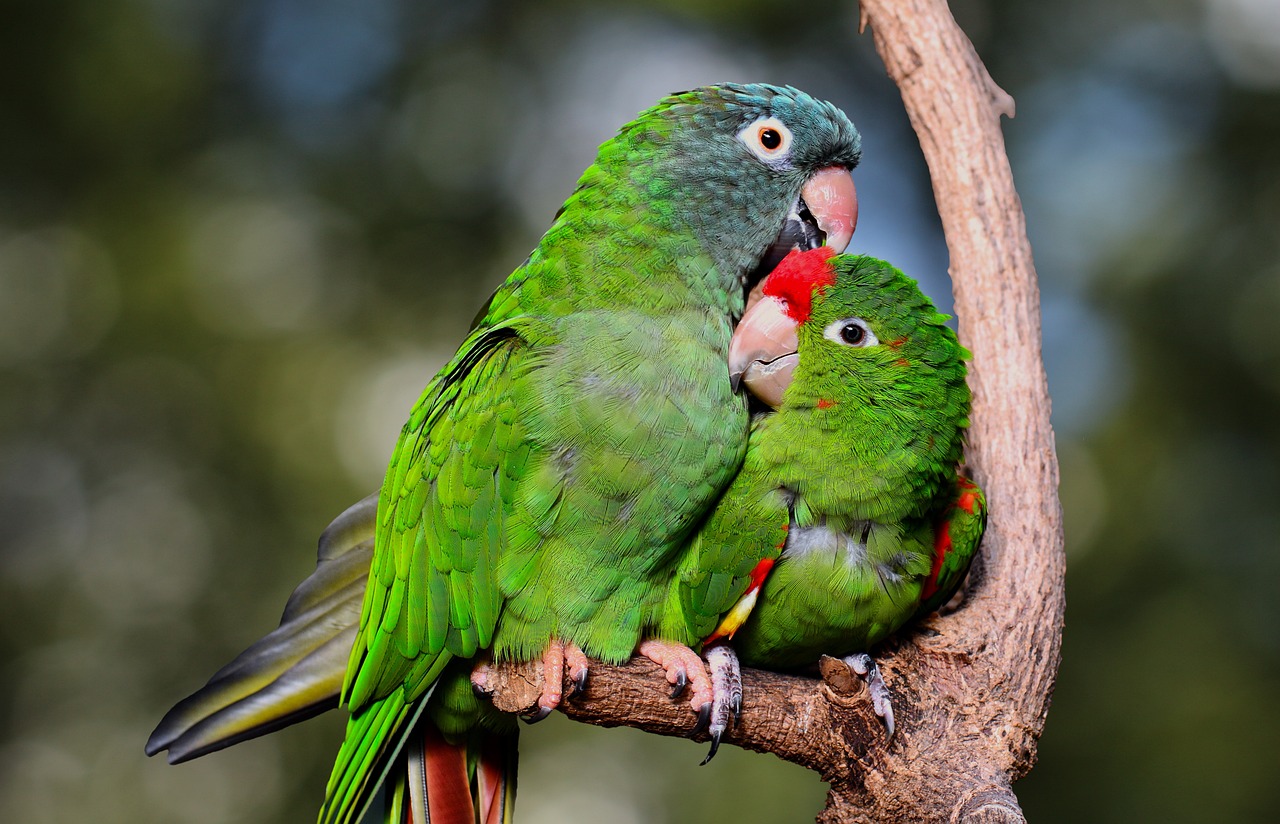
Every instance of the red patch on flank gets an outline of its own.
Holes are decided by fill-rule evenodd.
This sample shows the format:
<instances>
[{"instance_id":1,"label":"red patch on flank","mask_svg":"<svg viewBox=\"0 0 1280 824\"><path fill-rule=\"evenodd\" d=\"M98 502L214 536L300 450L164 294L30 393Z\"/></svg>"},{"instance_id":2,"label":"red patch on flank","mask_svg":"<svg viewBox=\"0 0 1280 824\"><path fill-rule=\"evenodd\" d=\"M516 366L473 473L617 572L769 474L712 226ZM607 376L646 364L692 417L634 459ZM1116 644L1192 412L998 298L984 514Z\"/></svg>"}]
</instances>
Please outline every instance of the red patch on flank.
<instances>
[{"instance_id":1,"label":"red patch on flank","mask_svg":"<svg viewBox=\"0 0 1280 824\"><path fill-rule=\"evenodd\" d=\"M902 367L906 367L910 366L910 362L904 358L900 358L895 361L895 365Z\"/></svg>"},{"instance_id":2,"label":"red patch on flank","mask_svg":"<svg viewBox=\"0 0 1280 824\"><path fill-rule=\"evenodd\" d=\"M803 252L796 250L788 254L769 275L763 286L763 294L783 300L787 315L801 325L808 320L812 309L812 299L815 292L824 290L835 283L835 270L828 260L836 254L832 248L826 246Z\"/></svg>"},{"instance_id":3,"label":"red patch on flank","mask_svg":"<svg viewBox=\"0 0 1280 824\"><path fill-rule=\"evenodd\" d=\"M753 569L750 575L751 579L751 583L747 591L748 593L757 590L761 587L775 563L772 558L764 558Z\"/></svg>"},{"instance_id":4,"label":"red patch on flank","mask_svg":"<svg viewBox=\"0 0 1280 824\"><path fill-rule=\"evenodd\" d=\"M920 599L924 601L932 597L938 591L938 581L944 561L953 549L953 543L949 531L950 523L944 520L940 523L935 536L935 543L932 562L932 568L929 576L923 584Z\"/></svg>"},{"instance_id":5,"label":"red patch on flank","mask_svg":"<svg viewBox=\"0 0 1280 824\"><path fill-rule=\"evenodd\" d=\"M819 399L817 403L817 409L827 409L832 407L838 403L834 400L828 399Z\"/></svg>"},{"instance_id":6,"label":"red patch on flank","mask_svg":"<svg viewBox=\"0 0 1280 824\"><path fill-rule=\"evenodd\" d=\"M976 491L977 487L973 482L962 476L957 478L959 487L963 490L955 505L968 514L974 514L977 497Z\"/></svg>"}]
</instances>

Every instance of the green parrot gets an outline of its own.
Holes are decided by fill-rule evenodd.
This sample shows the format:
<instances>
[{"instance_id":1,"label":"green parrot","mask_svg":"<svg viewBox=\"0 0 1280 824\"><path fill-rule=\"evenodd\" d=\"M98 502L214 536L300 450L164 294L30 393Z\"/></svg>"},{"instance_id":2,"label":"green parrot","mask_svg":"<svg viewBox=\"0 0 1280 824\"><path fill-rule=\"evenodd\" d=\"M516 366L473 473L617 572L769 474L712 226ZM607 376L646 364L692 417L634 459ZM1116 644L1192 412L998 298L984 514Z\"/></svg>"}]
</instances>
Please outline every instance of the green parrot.
<instances>
[{"instance_id":1,"label":"green parrot","mask_svg":"<svg viewBox=\"0 0 1280 824\"><path fill-rule=\"evenodd\" d=\"M691 671L695 707L710 704L711 684L693 651L658 640L669 581L690 538L741 464L750 427L746 405L731 385L726 367L731 330L751 289L790 248L845 247L857 220L851 170L859 159L859 134L841 111L790 87L726 84L670 95L604 144L535 250L493 295L457 353L427 387L401 433L379 495L344 512L323 538L315 586L296 591L277 633L249 650L163 719L146 748L182 760L289 723L332 706L332 657L343 647L362 560L373 551L339 697L352 713L319 816L324 823L358 821L385 784L388 821L506 821L513 789L514 723L474 693L470 674L478 660L542 660L549 675L537 718L555 709L565 671L582 684L588 657L619 663L638 651L663 664L674 681Z\"/></svg>"},{"instance_id":2,"label":"green parrot","mask_svg":"<svg viewBox=\"0 0 1280 824\"><path fill-rule=\"evenodd\" d=\"M957 472L970 406L962 346L914 281L883 261L820 249L790 254L763 283L762 298L746 312L730 347L731 373L775 411L755 417L744 465L686 552L671 590L662 635L692 644L704 640L710 661L736 653L744 664L774 670L813 665L822 654L845 656L853 669L868 680L876 710L893 733L892 707L878 669L866 651L914 617L934 612L952 597L966 573L985 526L985 499L977 486ZM724 710L711 719L712 756L730 715ZM723 662L731 681L736 675L732 660Z\"/></svg>"}]
</instances>

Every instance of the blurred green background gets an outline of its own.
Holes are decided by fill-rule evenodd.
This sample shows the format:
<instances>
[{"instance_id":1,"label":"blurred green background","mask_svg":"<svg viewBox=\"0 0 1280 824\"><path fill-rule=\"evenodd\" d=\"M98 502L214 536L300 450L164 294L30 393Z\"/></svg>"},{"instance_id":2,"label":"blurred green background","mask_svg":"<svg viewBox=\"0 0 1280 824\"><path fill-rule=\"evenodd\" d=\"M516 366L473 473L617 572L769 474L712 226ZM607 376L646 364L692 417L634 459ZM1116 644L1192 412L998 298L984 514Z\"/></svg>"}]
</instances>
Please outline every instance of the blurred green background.
<instances>
[{"instance_id":1,"label":"blurred green background","mask_svg":"<svg viewBox=\"0 0 1280 824\"><path fill-rule=\"evenodd\" d=\"M317 532L340 510L375 487L408 405L457 343L480 301L531 247L601 140L664 92L727 79L791 83L842 105L863 132L862 221L851 248L893 259L949 306L945 251L917 144L851 4L718 0L520 3L477 0L5 0L0 44L0 820L12 822L312 822L341 729L336 715L175 768L141 753L161 713L276 622L288 592L312 567ZM1069 603L1062 673L1035 771L1017 788L1032 821L1272 821L1280 819L1280 547L1280 4L1272 0L963 0L955 12L1019 111L1005 129L1037 256L1067 526ZM732 748L700 770L701 746L624 730L598 731L557 717L523 736L522 822L809 821L825 792L804 770Z\"/></svg>"}]
</instances>

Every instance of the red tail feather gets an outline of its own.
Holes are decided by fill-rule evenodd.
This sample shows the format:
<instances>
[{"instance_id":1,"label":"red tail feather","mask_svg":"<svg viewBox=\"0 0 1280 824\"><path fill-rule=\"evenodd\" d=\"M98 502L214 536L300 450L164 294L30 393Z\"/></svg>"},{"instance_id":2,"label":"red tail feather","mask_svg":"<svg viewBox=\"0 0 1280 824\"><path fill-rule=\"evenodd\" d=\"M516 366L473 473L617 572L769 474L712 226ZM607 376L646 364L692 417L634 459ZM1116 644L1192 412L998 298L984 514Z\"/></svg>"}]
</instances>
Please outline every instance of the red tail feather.
<instances>
[{"instance_id":1,"label":"red tail feather","mask_svg":"<svg viewBox=\"0 0 1280 824\"><path fill-rule=\"evenodd\" d=\"M452 745L429 723L421 724L427 811L427 824L475 824L475 813L468 774L466 748L464 744Z\"/></svg>"},{"instance_id":2,"label":"red tail feather","mask_svg":"<svg viewBox=\"0 0 1280 824\"><path fill-rule=\"evenodd\" d=\"M423 720L418 726L403 755L406 771L394 787L388 787L388 820L404 824L510 824L516 786L517 758L517 736L474 732L463 743L451 744L429 720Z\"/></svg>"},{"instance_id":3,"label":"red tail feather","mask_svg":"<svg viewBox=\"0 0 1280 824\"><path fill-rule=\"evenodd\" d=\"M476 791L481 824L506 824L509 794L508 782L515 782L514 770L512 762L512 745L506 738L486 737L481 748L476 766Z\"/></svg>"}]
</instances>

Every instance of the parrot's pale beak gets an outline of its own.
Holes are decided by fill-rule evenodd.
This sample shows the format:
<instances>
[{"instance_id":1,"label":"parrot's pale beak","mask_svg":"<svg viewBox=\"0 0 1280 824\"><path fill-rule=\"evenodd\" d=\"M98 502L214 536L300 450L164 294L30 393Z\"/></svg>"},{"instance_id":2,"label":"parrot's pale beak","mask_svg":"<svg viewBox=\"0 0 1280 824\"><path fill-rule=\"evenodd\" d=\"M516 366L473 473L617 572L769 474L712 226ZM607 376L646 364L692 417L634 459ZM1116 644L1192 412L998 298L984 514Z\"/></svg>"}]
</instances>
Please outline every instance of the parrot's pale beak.
<instances>
[{"instance_id":1,"label":"parrot's pale beak","mask_svg":"<svg viewBox=\"0 0 1280 824\"><path fill-rule=\"evenodd\" d=\"M767 296L761 298L746 312L731 339L728 356L731 384L735 392L741 384L763 402L774 408L780 405L785 391L792 381L794 369L798 361L798 335L796 322L786 315L786 306L777 298Z\"/></svg>"},{"instance_id":2,"label":"parrot's pale beak","mask_svg":"<svg viewBox=\"0 0 1280 824\"><path fill-rule=\"evenodd\" d=\"M856 227L858 212L856 192L850 171L843 167L834 166L822 169L812 175L803 186L776 239L764 253L757 267L745 280L750 289L746 304L748 309L761 298L761 286L765 278L787 254L794 250L806 251L823 246L831 247L838 255L847 248Z\"/></svg>"},{"instance_id":3,"label":"parrot's pale beak","mask_svg":"<svg viewBox=\"0 0 1280 824\"><path fill-rule=\"evenodd\" d=\"M831 247L838 255L847 248L856 227L858 215L858 203L853 180L850 171L843 167L828 167L817 172L806 182L801 191L801 199L813 216L819 228L825 235L825 245Z\"/></svg>"}]
</instances>

